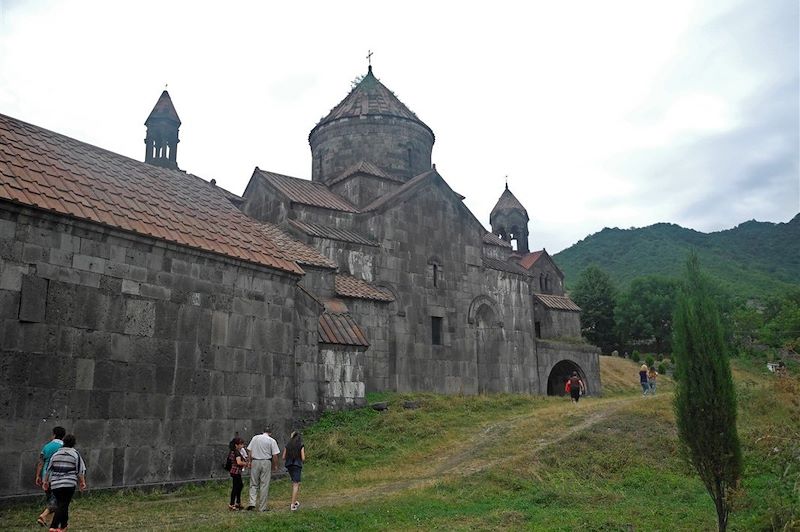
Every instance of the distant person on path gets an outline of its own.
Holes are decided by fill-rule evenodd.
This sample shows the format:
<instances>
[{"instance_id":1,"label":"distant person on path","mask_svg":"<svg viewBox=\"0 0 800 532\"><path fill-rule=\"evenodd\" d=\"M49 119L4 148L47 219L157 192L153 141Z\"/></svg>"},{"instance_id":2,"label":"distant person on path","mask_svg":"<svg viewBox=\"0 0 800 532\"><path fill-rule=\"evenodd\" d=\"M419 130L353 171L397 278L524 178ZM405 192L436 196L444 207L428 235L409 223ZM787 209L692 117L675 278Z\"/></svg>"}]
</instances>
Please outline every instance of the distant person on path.
<instances>
[{"instance_id":1,"label":"distant person on path","mask_svg":"<svg viewBox=\"0 0 800 532\"><path fill-rule=\"evenodd\" d=\"M648 368L646 364L642 364L640 368L639 373L640 382L643 392L643 396L647 395L649 389L648 372Z\"/></svg>"},{"instance_id":2,"label":"distant person on path","mask_svg":"<svg viewBox=\"0 0 800 532\"><path fill-rule=\"evenodd\" d=\"M258 509L262 512L267 511L269 488L272 472L277 471L277 464L280 451L276 441L271 436L271 430L268 426L262 434L254 436L247 447L251 472L248 510L256 509L257 493L258 495Z\"/></svg>"},{"instance_id":3,"label":"distant person on path","mask_svg":"<svg viewBox=\"0 0 800 532\"><path fill-rule=\"evenodd\" d=\"M42 447L35 471L35 486L43 486L43 476L46 472L52 455L63 446L63 440L66 434L65 428L57 426L52 429L52 439ZM50 503L55 500L52 496L51 490L45 489L46 502L44 511L37 517L37 523L42 527L46 526L47 519L55 510L55 505Z\"/></svg>"},{"instance_id":4,"label":"distant person on path","mask_svg":"<svg viewBox=\"0 0 800 532\"><path fill-rule=\"evenodd\" d=\"M291 511L296 511L299 507L298 497L300 486L302 469L305 458L304 446L301 434L297 431L293 431L283 453L283 460L292 481L292 494L290 507Z\"/></svg>"},{"instance_id":5,"label":"distant person on path","mask_svg":"<svg viewBox=\"0 0 800 532\"><path fill-rule=\"evenodd\" d=\"M50 532L60 532L67 529L69 518L69 506L77 486L83 492L86 488L85 478L86 466L78 451L74 449L76 439L74 435L68 433L63 440L63 446L51 456L44 479L43 485L45 490L51 489L57 501L57 507L50 528Z\"/></svg>"},{"instance_id":6,"label":"distant person on path","mask_svg":"<svg viewBox=\"0 0 800 532\"><path fill-rule=\"evenodd\" d=\"M585 386L583 382L578 375L577 371L573 371L570 377L567 382L566 387L570 394L573 403L577 403L582 395L585 393Z\"/></svg>"},{"instance_id":7,"label":"distant person on path","mask_svg":"<svg viewBox=\"0 0 800 532\"><path fill-rule=\"evenodd\" d=\"M231 464L230 473L232 480L232 487L230 497L229 510L233 511L240 510L244 508L241 503L241 494L243 487L242 472L247 466L247 462L240 452L244 446L244 442L240 437L235 437L230 443L230 450L228 458Z\"/></svg>"},{"instance_id":8,"label":"distant person on path","mask_svg":"<svg viewBox=\"0 0 800 532\"><path fill-rule=\"evenodd\" d=\"M659 374L654 367L650 367L648 372L648 376L649 392L652 396L656 394L657 378Z\"/></svg>"}]
</instances>

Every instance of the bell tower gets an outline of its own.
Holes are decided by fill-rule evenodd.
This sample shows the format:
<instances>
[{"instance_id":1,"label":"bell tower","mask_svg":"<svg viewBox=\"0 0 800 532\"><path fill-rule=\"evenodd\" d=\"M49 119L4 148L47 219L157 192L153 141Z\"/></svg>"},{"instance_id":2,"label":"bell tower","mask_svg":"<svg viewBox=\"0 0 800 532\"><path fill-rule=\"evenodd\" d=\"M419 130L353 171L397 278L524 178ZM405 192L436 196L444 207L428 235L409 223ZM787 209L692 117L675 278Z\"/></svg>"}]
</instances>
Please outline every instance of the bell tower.
<instances>
[{"instance_id":1,"label":"bell tower","mask_svg":"<svg viewBox=\"0 0 800 532\"><path fill-rule=\"evenodd\" d=\"M528 226L529 218L526 210L515 196L509 191L507 182L505 189L490 215L490 221L492 232L503 240L512 244L518 253L524 254L529 252L529 239Z\"/></svg>"},{"instance_id":2,"label":"bell tower","mask_svg":"<svg viewBox=\"0 0 800 532\"><path fill-rule=\"evenodd\" d=\"M177 158L177 146L179 142L178 133L181 122L174 107L168 92L164 89L155 106L145 122L147 128L145 142L146 147L145 162L157 166L173 169L178 169Z\"/></svg>"}]
</instances>

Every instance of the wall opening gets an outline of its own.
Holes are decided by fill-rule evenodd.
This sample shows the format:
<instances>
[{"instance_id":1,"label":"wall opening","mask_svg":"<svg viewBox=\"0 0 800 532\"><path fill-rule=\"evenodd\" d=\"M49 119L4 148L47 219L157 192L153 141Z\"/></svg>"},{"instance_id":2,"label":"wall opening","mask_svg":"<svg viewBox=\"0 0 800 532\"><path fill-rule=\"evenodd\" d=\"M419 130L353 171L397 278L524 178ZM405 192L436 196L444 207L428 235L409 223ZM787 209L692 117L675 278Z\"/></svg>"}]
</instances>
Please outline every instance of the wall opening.
<instances>
[{"instance_id":1,"label":"wall opening","mask_svg":"<svg viewBox=\"0 0 800 532\"><path fill-rule=\"evenodd\" d=\"M551 371L547 383L547 396L566 396L565 387L566 382L575 370L586 386L587 394L589 390L589 386L583 371L576 363L568 360L562 360L555 365Z\"/></svg>"},{"instance_id":2,"label":"wall opening","mask_svg":"<svg viewBox=\"0 0 800 532\"><path fill-rule=\"evenodd\" d=\"M432 345L443 345L443 318L439 317L431 316L431 333L432 331L431 339Z\"/></svg>"}]
</instances>

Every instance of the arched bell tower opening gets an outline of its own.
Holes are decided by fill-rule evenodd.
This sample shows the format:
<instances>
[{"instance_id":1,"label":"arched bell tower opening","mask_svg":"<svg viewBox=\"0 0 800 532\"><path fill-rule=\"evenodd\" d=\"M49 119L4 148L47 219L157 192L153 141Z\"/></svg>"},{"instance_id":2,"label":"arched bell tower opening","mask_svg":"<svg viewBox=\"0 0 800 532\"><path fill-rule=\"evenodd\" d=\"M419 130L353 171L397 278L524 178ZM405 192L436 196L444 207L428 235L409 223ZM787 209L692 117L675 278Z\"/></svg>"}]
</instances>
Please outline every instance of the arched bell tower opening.
<instances>
[{"instance_id":1,"label":"arched bell tower opening","mask_svg":"<svg viewBox=\"0 0 800 532\"><path fill-rule=\"evenodd\" d=\"M574 370L587 386L587 394L589 390L588 383L584 372L579 365L572 361L568 360L562 360L556 364L550 372L547 383L547 396L566 396L565 387L566 382L572 374Z\"/></svg>"}]
</instances>

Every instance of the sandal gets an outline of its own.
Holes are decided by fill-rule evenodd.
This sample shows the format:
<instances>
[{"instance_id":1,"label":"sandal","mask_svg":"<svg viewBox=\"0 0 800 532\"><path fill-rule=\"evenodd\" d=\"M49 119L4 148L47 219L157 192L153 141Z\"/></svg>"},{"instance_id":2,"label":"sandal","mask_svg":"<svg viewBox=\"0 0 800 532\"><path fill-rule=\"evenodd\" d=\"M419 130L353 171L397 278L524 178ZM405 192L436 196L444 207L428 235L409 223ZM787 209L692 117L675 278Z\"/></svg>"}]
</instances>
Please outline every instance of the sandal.
<instances>
[{"instance_id":1,"label":"sandal","mask_svg":"<svg viewBox=\"0 0 800 532\"><path fill-rule=\"evenodd\" d=\"M39 516L36 521L41 527L43 527L47 526L45 519L41 516Z\"/></svg>"},{"instance_id":2,"label":"sandal","mask_svg":"<svg viewBox=\"0 0 800 532\"><path fill-rule=\"evenodd\" d=\"M228 505L229 511L236 511L238 508L237 509L236 505L230 505L230 504Z\"/></svg>"}]
</instances>

